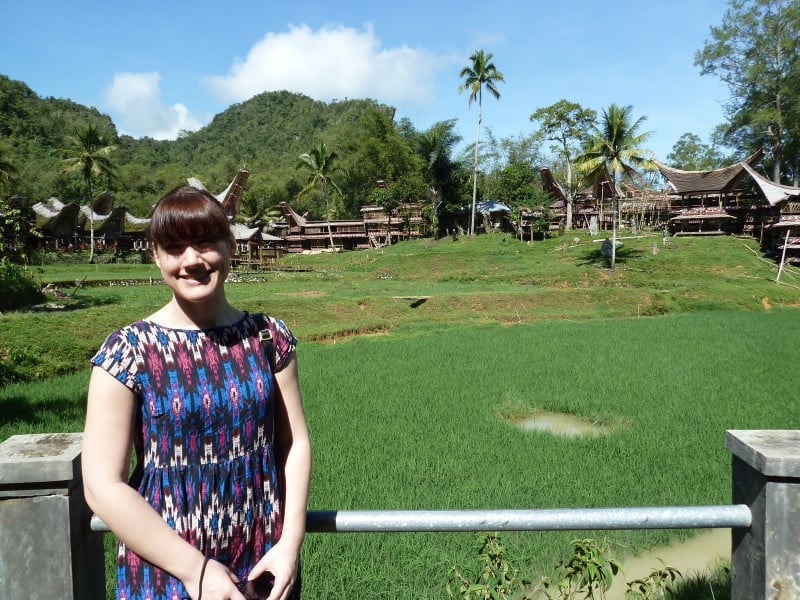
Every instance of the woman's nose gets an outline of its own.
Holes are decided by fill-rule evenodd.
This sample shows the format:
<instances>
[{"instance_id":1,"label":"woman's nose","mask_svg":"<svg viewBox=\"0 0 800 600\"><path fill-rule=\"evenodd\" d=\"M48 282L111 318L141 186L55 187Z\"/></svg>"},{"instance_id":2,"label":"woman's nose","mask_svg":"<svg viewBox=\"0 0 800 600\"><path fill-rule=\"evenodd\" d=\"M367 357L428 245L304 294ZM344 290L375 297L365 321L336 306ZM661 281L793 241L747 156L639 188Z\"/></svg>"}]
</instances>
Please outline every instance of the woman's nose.
<instances>
[{"instance_id":1,"label":"woman's nose","mask_svg":"<svg viewBox=\"0 0 800 600\"><path fill-rule=\"evenodd\" d=\"M185 249L183 253L183 258L184 262L195 263L200 261L200 253L193 245L188 245Z\"/></svg>"}]
</instances>

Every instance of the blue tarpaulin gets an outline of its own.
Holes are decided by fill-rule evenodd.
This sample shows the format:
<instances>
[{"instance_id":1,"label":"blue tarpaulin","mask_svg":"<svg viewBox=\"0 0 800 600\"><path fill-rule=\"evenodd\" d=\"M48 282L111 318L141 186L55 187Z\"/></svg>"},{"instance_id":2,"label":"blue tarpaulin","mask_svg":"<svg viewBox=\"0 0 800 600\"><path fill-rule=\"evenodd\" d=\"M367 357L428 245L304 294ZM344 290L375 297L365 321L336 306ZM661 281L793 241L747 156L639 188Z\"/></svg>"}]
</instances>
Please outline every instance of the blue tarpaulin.
<instances>
[{"instance_id":1,"label":"blue tarpaulin","mask_svg":"<svg viewBox=\"0 0 800 600\"><path fill-rule=\"evenodd\" d=\"M482 214L499 213L497 212L508 213L512 213L511 208L498 200L487 200L476 204L476 211Z\"/></svg>"}]
</instances>

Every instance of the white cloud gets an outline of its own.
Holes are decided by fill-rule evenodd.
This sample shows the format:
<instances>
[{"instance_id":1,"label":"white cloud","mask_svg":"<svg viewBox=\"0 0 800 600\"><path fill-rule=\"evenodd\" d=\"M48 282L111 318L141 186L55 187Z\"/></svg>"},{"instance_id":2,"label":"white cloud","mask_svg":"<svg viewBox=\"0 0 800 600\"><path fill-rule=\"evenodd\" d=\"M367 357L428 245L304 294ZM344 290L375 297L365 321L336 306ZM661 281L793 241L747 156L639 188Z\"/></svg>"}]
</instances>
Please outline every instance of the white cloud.
<instances>
[{"instance_id":1,"label":"white cloud","mask_svg":"<svg viewBox=\"0 0 800 600\"><path fill-rule=\"evenodd\" d=\"M121 72L114 75L112 83L104 92L105 101L110 110L115 113L120 131L136 137L147 136L157 139L175 139L181 130L195 130L203 125L192 116L186 106L180 103L169 106L165 105L161 99L159 85L161 77L158 73L137 73Z\"/></svg>"},{"instance_id":2,"label":"white cloud","mask_svg":"<svg viewBox=\"0 0 800 600\"><path fill-rule=\"evenodd\" d=\"M338 25L326 26L315 32L305 25L291 26L286 33L269 33L252 47L244 60L236 60L227 75L206 77L204 83L209 92L221 102L230 103L244 101L261 92L286 90L307 95L318 100L327 101L336 98L372 98L382 102L418 104L432 101L434 76L444 67L447 60L428 51L401 46L382 50L380 41L375 36L371 25L366 25L363 31Z\"/></svg>"}]
</instances>

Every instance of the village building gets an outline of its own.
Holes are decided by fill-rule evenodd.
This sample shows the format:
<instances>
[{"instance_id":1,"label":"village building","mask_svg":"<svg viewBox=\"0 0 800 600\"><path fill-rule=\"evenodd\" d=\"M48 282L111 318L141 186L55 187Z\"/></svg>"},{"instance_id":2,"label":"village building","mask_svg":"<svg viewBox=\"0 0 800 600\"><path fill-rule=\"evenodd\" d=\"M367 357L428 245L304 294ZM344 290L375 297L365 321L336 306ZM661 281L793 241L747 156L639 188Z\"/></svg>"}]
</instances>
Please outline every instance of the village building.
<instances>
[{"instance_id":1,"label":"village building","mask_svg":"<svg viewBox=\"0 0 800 600\"><path fill-rule=\"evenodd\" d=\"M769 219L770 210L765 205L745 167L754 165L763 157L763 151L759 151L739 163L709 171L688 171L669 167L657 161L656 165L671 187L672 206L670 210L669 231L675 235L712 235L741 233L758 234L763 222Z\"/></svg>"},{"instance_id":2,"label":"village building","mask_svg":"<svg viewBox=\"0 0 800 600\"><path fill-rule=\"evenodd\" d=\"M423 236L424 224L421 205L414 203L402 204L388 212L380 206L368 205L361 208L362 218L346 220L309 220L306 215L300 215L286 202L282 202L281 207L285 221L276 226L285 230L283 237L287 244L287 252L294 253L351 250L385 246L400 240L417 238Z\"/></svg>"}]
</instances>

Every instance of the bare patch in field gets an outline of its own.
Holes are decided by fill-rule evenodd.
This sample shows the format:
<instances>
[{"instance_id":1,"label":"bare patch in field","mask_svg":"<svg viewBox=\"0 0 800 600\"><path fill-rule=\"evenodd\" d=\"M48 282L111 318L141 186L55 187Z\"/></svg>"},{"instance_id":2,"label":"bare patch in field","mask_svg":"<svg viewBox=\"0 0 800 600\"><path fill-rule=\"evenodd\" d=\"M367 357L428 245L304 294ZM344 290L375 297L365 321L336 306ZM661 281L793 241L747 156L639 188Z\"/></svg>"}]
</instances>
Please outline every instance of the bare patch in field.
<instances>
[{"instance_id":1,"label":"bare patch in field","mask_svg":"<svg viewBox=\"0 0 800 600\"><path fill-rule=\"evenodd\" d=\"M524 430L533 431L542 431L566 437L597 437L608 432L609 428L585 419L580 418L570 414L546 411L537 411L529 415L512 419L514 423Z\"/></svg>"},{"instance_id":2,"label":"bare patch in field","mask_svg":"<svg viewBox=\"0 0 800 600\"><path fill-rule=\"evenodd\" d=\"M326 295L326 293L322 291L312 290L307 291L291 292L278 292L274 295L282 296L293 297L321 297Z\"/></svg>"}]
</instances>

